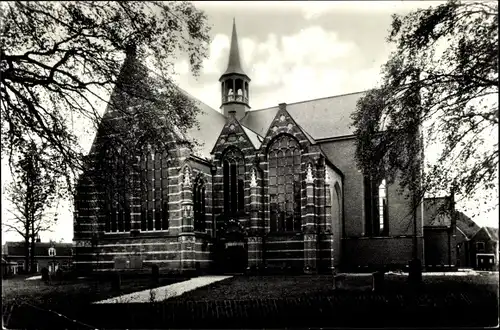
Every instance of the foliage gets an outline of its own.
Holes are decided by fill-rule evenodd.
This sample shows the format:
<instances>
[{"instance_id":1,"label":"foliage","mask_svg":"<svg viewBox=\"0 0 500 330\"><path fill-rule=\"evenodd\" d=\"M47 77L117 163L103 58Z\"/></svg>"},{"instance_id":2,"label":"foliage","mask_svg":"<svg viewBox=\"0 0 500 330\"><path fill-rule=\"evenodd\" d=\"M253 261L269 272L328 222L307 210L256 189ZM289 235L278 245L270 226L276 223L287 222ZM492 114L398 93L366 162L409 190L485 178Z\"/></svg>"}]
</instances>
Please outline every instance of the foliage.
<instances>
[{"instance_id":1,"label":"foliage","mask_svg":"<svg viewBox=\"0 0 500 330\"><path fill-rule=\"evenodd\" d=\"M72 179L84 168L85 152L78 144L78 134L91 134L85 124L91 122L95 129L101 121L103 105L122 113L124 120L136 124L128 127L128 131L134 138L141 132L143 141L158 142L175 127L181 132L191 127L195 119L196 107L172 83L169 77L173 72L173 60L179 53L188 53L192 71L196 76L207 53L208 29L205 15L188 2L137 2L133 1L117 2L80 1L76 2L7 2L2 4L1 62L2 136L3 155L9 153L11 165L15 153L22 152L30 141L46 145L45 152L52 155L53 159L44 158L40 164L45 170ZM120 80L123 76L122 64L127 52L138 62L148 64L142 67L142 72L133 73L149 84L148 88L138 88ZM172 125L159 130L150 123L168 123ZM86 132L78 132L73 125L75 119ZM127 111L134 106L136 111Z\"/></svg>"},{"instance_id":2,"label":"foliage","mask_svg":"<svg viewBox=\"0 0 500 330\"><path fill-rule=\"evenodd\" d=\"M357 143L356 158L364 173L374 178L385 178L391 182L399 180L402 188L415 191L415 196L420 202L425 194L432 195L454 193L458 201L479 192L492 195L497 189L495 184L498 173L498 142L485 142L498 132L498 4L493 2L466 2L450 1L445 4L415 11L405 16L394 15L388 41L398 47L382 69L382 83L380 88L369 91L358 103L357 110L353 115ZM424 161L422 150L426 150L426 156L436 152L435 158L430 157ZM423 163L426 169L422 174Z\"/></svg>"}]
</instances>

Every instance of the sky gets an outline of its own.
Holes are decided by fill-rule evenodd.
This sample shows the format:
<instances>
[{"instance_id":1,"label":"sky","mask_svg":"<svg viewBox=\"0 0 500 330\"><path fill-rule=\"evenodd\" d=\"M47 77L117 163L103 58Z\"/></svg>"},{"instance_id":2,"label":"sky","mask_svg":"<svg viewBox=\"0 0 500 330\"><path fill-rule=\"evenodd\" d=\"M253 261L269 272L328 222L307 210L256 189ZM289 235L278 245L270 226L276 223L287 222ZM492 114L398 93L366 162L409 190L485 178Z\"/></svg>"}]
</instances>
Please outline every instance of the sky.
<instances>
[{"instance_id":1,"label":"sky","mask_svg":"<svg viewBox=\"0 0 500 330\"><path fill-rule=\"evenodd\" d=\"M253 110L276 106L280 103L288 103L366 90L376 86L380 78L380 68L387 61L392 49L386 40L390 27L392 14L405 14L415 9L438 5L443 2L425 1L324 1L320 2L306 1L254 2L250 1L228 2L194 2L196 7L204 11L212 28L211 33L212 41L209 48L209 57L204 63L200 76L195 78L190 74L187 58L179 57L175 66L177 74L175 78L180 87L216 110L220 107L220 86L218 80L227 64L233 17L236 23L243 69L252 80L250 87L250 105ZM73 237L73 220L70 203L60 203L58 209L58 223L53 232L41 234L42 241L50 239L71 241ZM498 208L476 219L478 224L498 227ZM20 239L15 234L2 232L2 241ZM87 149L94 137L87 136L82 142ZM8 215L2 194L2 218ZM7 169L2 159L2 173ZM2 187L7 183L2 174Z\"/></svg>"}]
</instances>

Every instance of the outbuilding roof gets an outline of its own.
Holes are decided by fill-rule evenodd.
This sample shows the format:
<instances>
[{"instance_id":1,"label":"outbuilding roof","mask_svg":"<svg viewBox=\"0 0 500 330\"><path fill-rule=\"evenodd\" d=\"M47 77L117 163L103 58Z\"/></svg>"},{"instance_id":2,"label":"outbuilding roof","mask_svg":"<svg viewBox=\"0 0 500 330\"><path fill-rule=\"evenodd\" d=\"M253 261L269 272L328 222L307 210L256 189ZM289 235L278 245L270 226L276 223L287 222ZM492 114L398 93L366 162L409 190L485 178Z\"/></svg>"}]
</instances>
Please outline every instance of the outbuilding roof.
<instances>
[{"instance_id":1,"label":"outbuilding roof","mask_svg":"<svg viewBox=\"0 0 500 330\"><path fill-rule=\"evenodd\" d=\"M57 243L43 242L39 242L35 244L35 256L39 257L42 256L44 257L49 255L48 250L50 247L54 246L56 250L56 256L62 257L63 256L72 256L73 243ZM4 246L4 254L6 257L13 256L24 256L25 252L24 247L24 242L6 242Z\"/></svg>"}]
</instances>

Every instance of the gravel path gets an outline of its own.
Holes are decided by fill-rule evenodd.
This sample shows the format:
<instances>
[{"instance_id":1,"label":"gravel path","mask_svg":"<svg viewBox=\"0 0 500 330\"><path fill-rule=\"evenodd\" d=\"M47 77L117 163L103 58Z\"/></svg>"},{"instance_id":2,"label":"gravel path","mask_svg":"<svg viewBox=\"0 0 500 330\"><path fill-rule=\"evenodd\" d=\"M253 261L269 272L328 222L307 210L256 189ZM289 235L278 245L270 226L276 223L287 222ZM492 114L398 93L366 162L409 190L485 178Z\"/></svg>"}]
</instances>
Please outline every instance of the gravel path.
<instances>
[{"instance_id":1,"label":"gravel path","mask_svg":"<svg viewBox=\"0 0 500 330\"><path fill-rule=\"evenodd\" d=\"M94 304L113 303L148 303L152 301L161 301L181 295L186 292L226 279L233 277L231 276L201 276L185 281L153 289L149 289L100 301L94 303Z\"/></svg>"},{"instance_id":2,"label":"gravel path","mask_svg":"<svg viewBox=\"0 0 500 330\"><path fill-rule=\"evenodd\" d=\"M31 280L41 280L42 276L40 275L36 275L38 276L34 276L26 278L26 280L30 281Z\"/></svg>"}]
</instances>

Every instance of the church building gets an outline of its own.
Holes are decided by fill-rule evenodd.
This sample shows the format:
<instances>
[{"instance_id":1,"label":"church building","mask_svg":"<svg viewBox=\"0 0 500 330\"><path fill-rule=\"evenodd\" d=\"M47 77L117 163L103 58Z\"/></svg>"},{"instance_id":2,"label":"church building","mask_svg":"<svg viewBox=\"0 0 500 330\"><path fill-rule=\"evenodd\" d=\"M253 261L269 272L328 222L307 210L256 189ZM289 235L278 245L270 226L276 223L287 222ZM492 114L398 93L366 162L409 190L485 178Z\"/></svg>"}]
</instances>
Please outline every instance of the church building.
<instances>
[{"instance_id":1,"label":"church building","mask_svg":"<svg viewBox=\"0 0 500 330\"><path fill-rule=\"evenodd\" d=\"M410 201L397 183L375 182L366 179L355 161L355 137L350 116L364 92L353 93L287 104L286 100L270 109L251 109L252 81L242 66L234 21L227 68L220 77L221 104L220 112L197 100L200 111L197 117L200 126L189 131L189 137L201 142L201 146L192 150L177 144L173 134L167 150L157 150L143 156L143 169L153 183L148 193L128 200L128 208L98 210L99 216L92 216L94 193L83 172L75 202L74 230L75 266L82 270L147 270L153 266L174 271L204 271L243 272L247 270L277 269L304 272L329 272L333 269L365 270L383 267L404 268L413 256L413 213ZM423 262L423 215L421 207L417 213L418 256ZM101 138L98 133L94 145Z\"/></svg>"}]
</instances>

